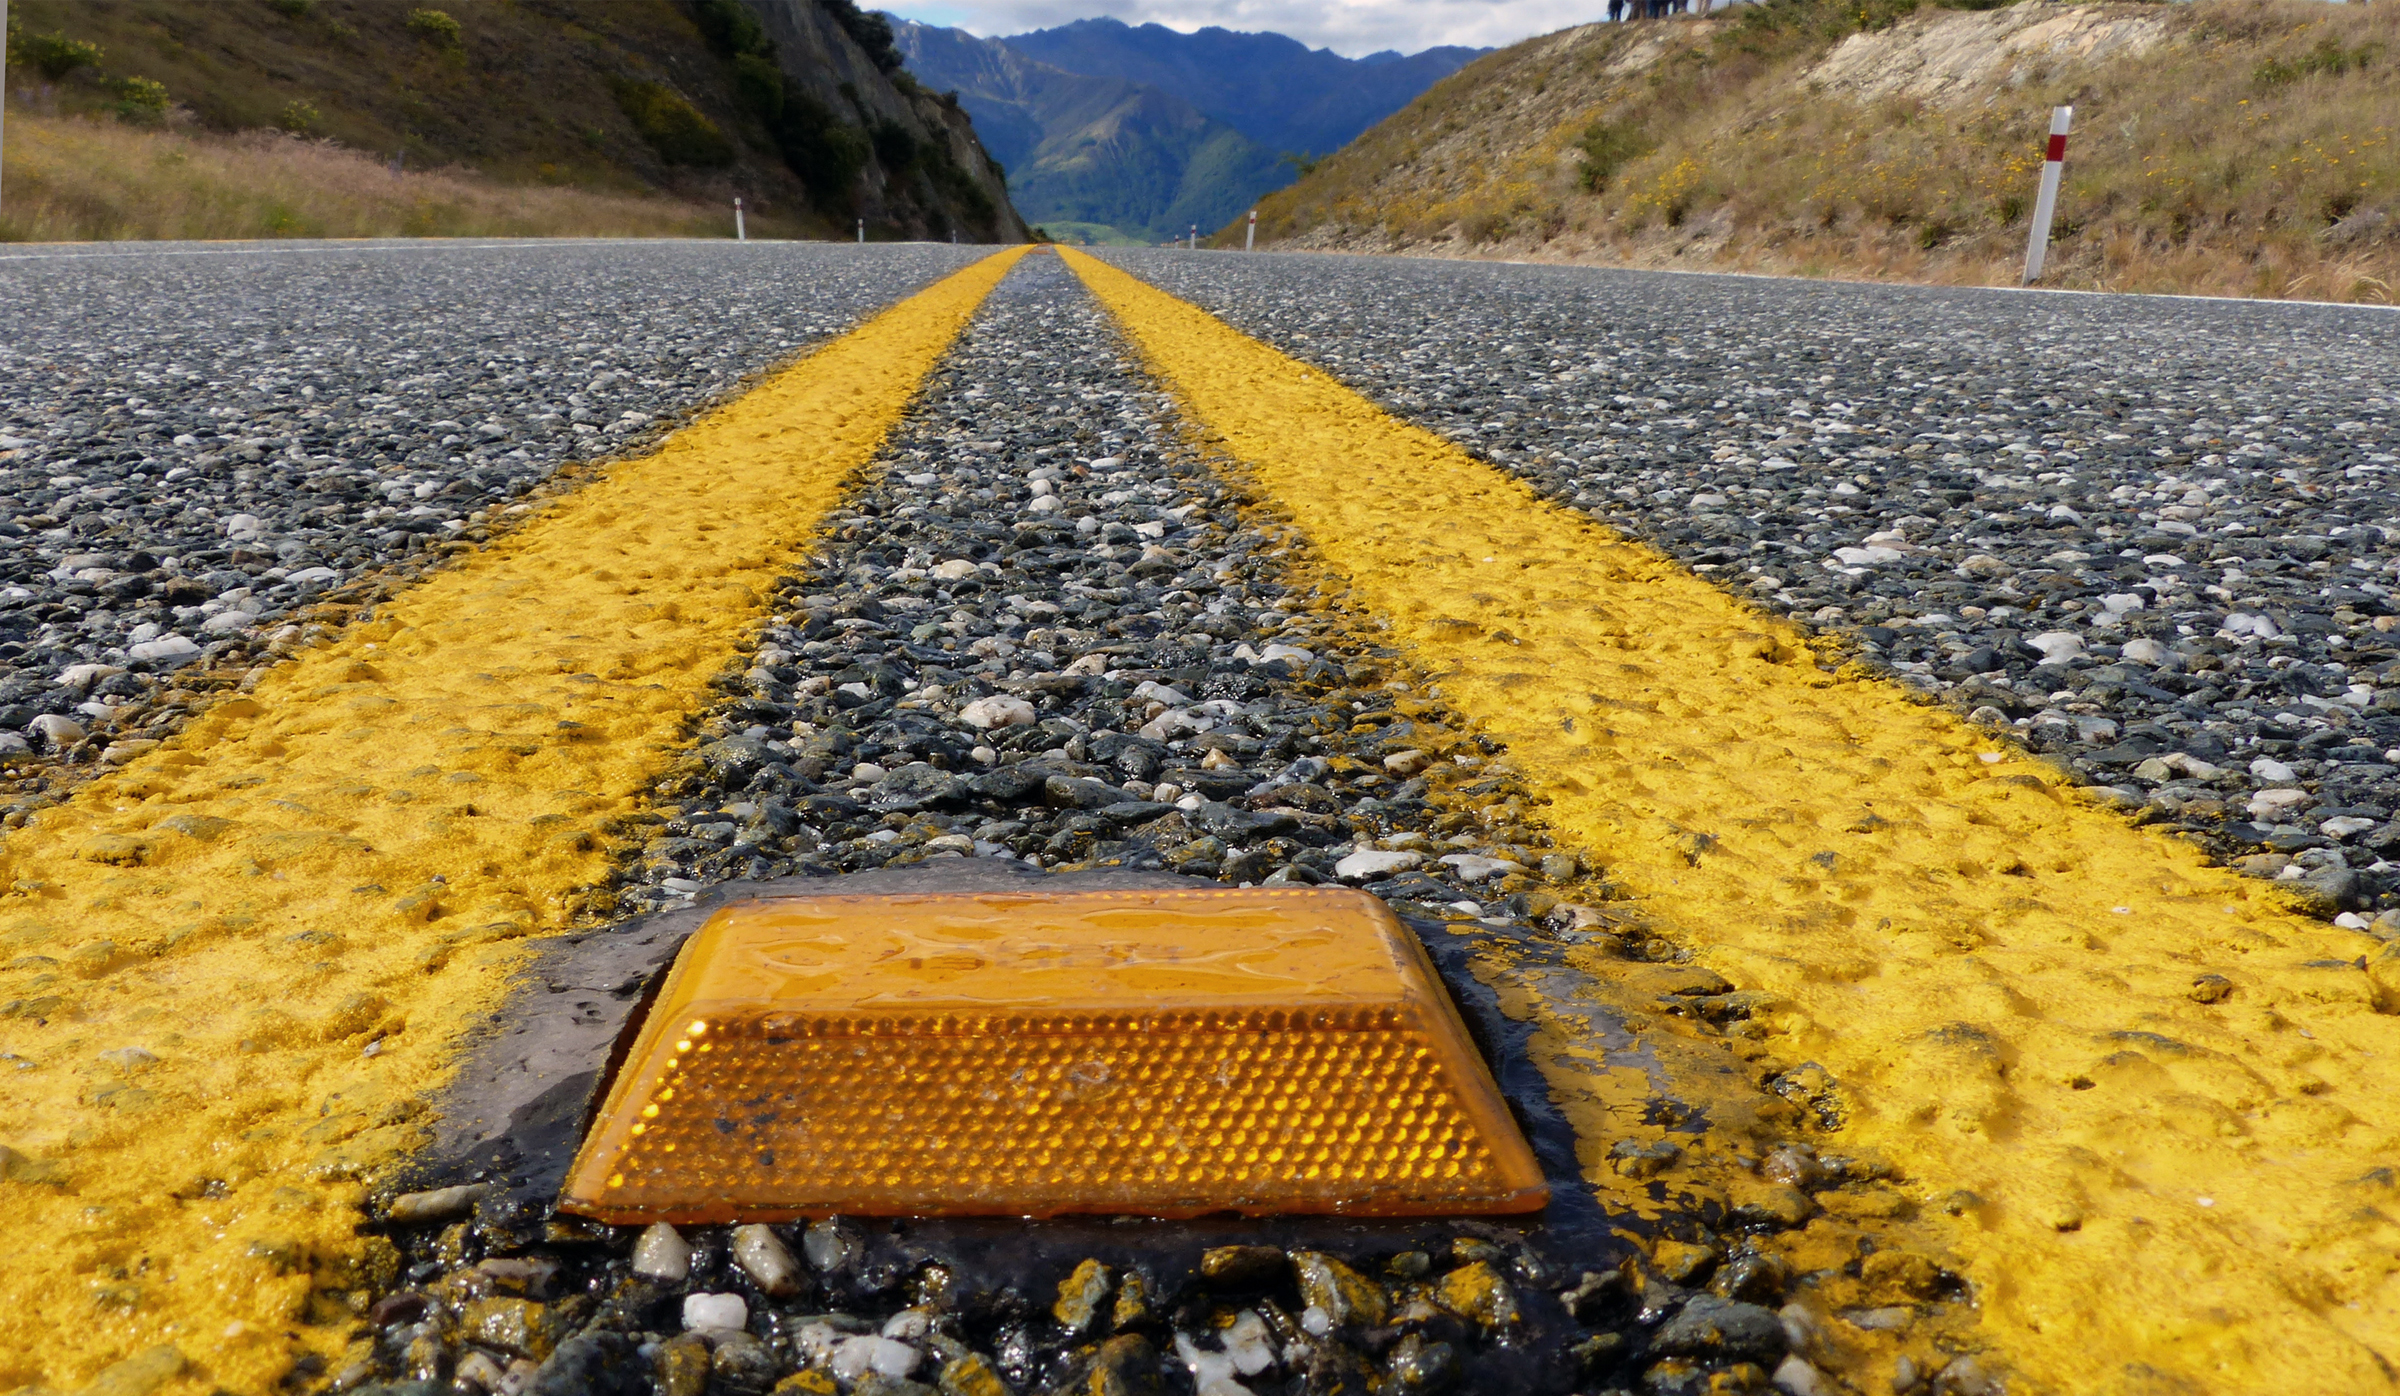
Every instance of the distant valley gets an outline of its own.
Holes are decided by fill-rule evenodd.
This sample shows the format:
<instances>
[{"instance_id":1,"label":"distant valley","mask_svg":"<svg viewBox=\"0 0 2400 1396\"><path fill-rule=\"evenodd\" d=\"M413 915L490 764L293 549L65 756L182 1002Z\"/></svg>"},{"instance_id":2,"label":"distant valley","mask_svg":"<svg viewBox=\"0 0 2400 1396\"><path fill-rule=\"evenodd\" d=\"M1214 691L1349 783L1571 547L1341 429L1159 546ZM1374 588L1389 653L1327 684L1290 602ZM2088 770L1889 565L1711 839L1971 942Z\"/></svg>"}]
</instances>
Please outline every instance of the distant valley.
<instances>
[{"instance_id":1,"label":"distant valley","mask_svg":"<svg viewBox=\"0 0 2400 1396\"><path fill-rule=\"evenodd\" d=\"M1211 28L1191 34L1100 19L995 40L893 18L894 37L911 73L929 89L956 91L986 148L1007 170L1011 201L1025 220L1064 240L1155 242L1181 235L1191 226L1210 232L1297 177L1296 160L1337 149L1482 52L1454 47L1351 59L1274 34L1244 34Z\"/></svg>"}]
</instances>

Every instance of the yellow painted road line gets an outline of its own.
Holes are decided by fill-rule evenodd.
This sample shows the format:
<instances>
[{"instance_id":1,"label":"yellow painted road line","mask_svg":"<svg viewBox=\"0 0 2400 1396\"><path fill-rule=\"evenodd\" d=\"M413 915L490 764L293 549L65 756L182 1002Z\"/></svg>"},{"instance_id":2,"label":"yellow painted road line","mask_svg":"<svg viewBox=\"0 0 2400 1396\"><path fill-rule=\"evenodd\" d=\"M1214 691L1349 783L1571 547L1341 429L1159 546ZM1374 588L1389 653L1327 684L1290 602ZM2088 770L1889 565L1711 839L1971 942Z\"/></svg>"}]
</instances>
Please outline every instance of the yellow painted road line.
<instances>
[{"instance_id":1,"label":"yellow painted road line","mask_svg":"<svg viewBox=\"0 0 2400 1396\"><path fill-rule=\"evenodd\" d=\"M358 1288L379 1259L352 1235L371 1171L422 1138L418 1101L449 1073L462 1037L499 1002L527 936L561 928L605 869L603 826L636 807L800 543L876 449L928 372L1022 249L990 257L901 302L452 569L435 574L330 645L269 673L251 696L219 705L173 741L86 787L0 847L0 1120L6 1177L0 1184L0 1385L76 1385L113 1360L171 1343L192 1363L177 1389L268 1391L301 1348L338 1348L353 1317L310 1290Z\"/></svg>"},{"instance_id":2,"label":"yellow painted road line","mask_svg":"<svg viewBox=\"0 0 2400 1396\"><path fill-rule=\"evenodd\" d=\"M2400 1342L2400 1195L2388 1170L2400 1145L2400 1024L2385 965L2351 967L2366 941L2284 912L2275 893L2081 801L2046 768L1874 676L1821 671L1799 634L1426 432L1394 420L1326 376L1089 257L1067 255L1186 404L1441 683L1446 700L1503 739L1560 833L1602 854L1617 879L1739 986L1769 992L1779 1056L1829 1071L1849 1120L1838 1141L1890 1160L1922 1208L1958 1210L1948 1241L1983 1304L1988 1338L2040 1387L2055 1391L2360 1392L2391 1389Z\"/></svg>"}]
</instances>

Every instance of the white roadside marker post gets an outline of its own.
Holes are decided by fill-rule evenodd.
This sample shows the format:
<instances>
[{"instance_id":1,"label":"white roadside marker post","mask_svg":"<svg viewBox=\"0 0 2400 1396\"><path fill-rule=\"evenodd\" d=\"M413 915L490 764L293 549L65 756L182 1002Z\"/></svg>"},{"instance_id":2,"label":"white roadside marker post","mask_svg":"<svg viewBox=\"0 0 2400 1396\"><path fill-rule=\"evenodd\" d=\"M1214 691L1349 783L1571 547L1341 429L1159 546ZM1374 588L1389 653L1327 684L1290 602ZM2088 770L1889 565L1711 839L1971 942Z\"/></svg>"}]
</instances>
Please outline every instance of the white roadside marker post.
<instances>
[{"instance_id":1,"label":"white roadside marker post","mask_svg":"<svg viewBox=\"0 0 2400 1396\"><path fill-rule=\"evenodd\" d=\"M1196 245L1197 233L1196 224L1190 226L1188 237L1187 250L1196 251Z\"/></svg>"},{"instance_id":2,"label":"white roadside marker post","mask_svg":"<svg viewBox=\"0 0 2400 1396\"><path fill-rule=\"evenodd\" d=\"M743 202L738 196L734 201L734 207L736 222L737 241L746 242L746 228L744 219Z\"/></svg>"},{"instance_id":3,"label":"white roadside marker post","mask_svg":"<svg viewBox=\"0 0 2400 1396\"><path fill-rule=\"evenodd\" d=\"M1254 208L1248 215L1245 243L1245 252L1255 251L1255 242L1257 222L1257 212Z\"/></svg>"},{"instance_id":4,"label":"white roadside marker post","mask_svg":"<svg viewBox=\"0 0 2400 1396\"><path fill-rule=\"evenodd\" d=\"M2042 276L2062 175L2066 144L2071 124L2073 106L2061 106L2053 110L2047 148L2035 208L2032 216L2023 282L2030 285Z\"/></svg>"},{"instance_id":5,"label":"white roadside marker post","mask_svg":"<svg viewBox=\"0 0 2400 1396\"><path fill-rule=\"evenodd\" d=\"M857 221L857 242L862 245L865 241L864 234L864 226L863 217Z\"/></svg>"}]
</instances>

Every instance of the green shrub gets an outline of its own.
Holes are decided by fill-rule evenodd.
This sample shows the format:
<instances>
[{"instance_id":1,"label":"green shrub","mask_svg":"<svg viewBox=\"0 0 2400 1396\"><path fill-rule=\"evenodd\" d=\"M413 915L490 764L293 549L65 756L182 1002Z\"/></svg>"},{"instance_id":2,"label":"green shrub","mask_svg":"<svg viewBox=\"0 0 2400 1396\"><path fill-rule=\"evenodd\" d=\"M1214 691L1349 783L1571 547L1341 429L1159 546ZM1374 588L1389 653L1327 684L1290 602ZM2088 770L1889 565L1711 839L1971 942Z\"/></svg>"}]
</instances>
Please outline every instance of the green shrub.
<instances>
[{"instance_id":1,"label":"green shrub","mask_svg":"<svg viewBox=\"0 0 2400 1396\"><path fill-rule=\"evenodd\" d=\"M882 72L891 73L901 68L904 60L898 49L889 23L881 14L861 10L853 0L819 0Z\"/></svg>"},{"instance_id":2,"label":"green shrub","mask_svg":"<svg viewBox=\"0 0 2400 1396\"><path fill-rule=\"evenodd\" d=\"M761 23L739 0L700 0L695 10L695 20L708 44L722 56L771 53L772 48Z\"/></svg>"},{"instance_id":3,"label":"green shrub","mask_svg":"<svg viewBox=\"0 0 2400 1396\"><path fill-rule=\"evenodd\" d=\"M115 85L119 99L114 108L119 118L133 124L155 124L163 120L169 107L169 92L163 84L144 77L134 76L123 79Z\"/></svg>"},{"instance_id":4,"label":"green shrub","mask_svg":"<svg viewBox=\"0 0 2400 1396\"><path fill-rule=\"evenodd\" d=\"M756 114L772 129L782 114L785 101L784 74L772 57L756 53L743 53L733 60L736 94L745 108Z\"/></svg>"},{"instance_id":5,"label":"green shrub","mask_svg":"<svg viewBox=\"0 0 2400 1396\"><path fill-rule=\"evenodd\" d=\"M898 175L912 168L918 159L919 144L915 136L896 121L885 118L877 121L872 132L872 145L878 159L888 174Z\"/></svg>"},{"instance_id":6,"label":"green shrub","mask_svg":"<svg viewBox=\"0 0 2400 1396\"><path fill-rule=\"evenodd\" d=\"M405 20L407 29L421 38L445 47L460 47L463 43L463 31L459 21L444 11L429 9L412 9Z\"/></svg>"},{"instance_id":7,"label":"green shrub","mask_svg":"<svg viewBox=\"0 0 2400 1396\"><path fill-rule=\"evenodd\" d=\"M997 232L997 208L988 192L957 162L946 144L937 139L923 144L918 161L927 172L935 189L943 196L951 212L969 224L987 233Z\"/></svg>"},{"instance_id":8,"label":"green shrub","mask_svg":"<svg viewBox=\"0 0 2400 1396\"><path fill-rule=\"evenodd\" d=\"M1759 3L1739 6L1729 12L1736 21L1725 37L1737 47L1746 47L1772 35L1804 36L1832 43L1857 32L1872 32L1885 29L1917 10L1920 0L1763 0Z\"/></svg>"},{"instance_id":9,"label":"green shrub","mask_svg":"<svg viewBox=\"0 0 2400 1396\"><path fill-rule=\"evenodd\" d=\"M315 9L317 0L266 0L270 8L287 17L297 19L306 17Z\"/></svg>"},{"instance_id":10,"label":"green shrub","mask_svg":"<svg viewBox=\"0 0 2400 1396\"><path fill-rule=\"evenodd\" d=\"M103 50L95 43L67 38L63 33L55 32L25 40L17 57L19 61L27 62L54 81L81 67L96 66L103 58Z\"/></svg>"},{"instance_id":11,"label":"green shrub","mask_svg":"<svg viewBox=\"0 0 2400 1396\"><path fill-rule=\"evenodd\" d=\"M321 113L313 104L303 99L294 99L286 103L278 117L277 125L285 130L302 135L314 133L322 122Z\"/></svg>"},{"instance_id":12,"label":"green shrub","mask_svg":"<svg viewBox=\"0 0 2400 1396\"><path fill-rule=\"evenodd\" d=\"M717 126L676 92L661 83L622 79L613 84L619 105L640 135L670 165L716 168L733 164L736 151Z\"/></svg>"},{"instance_id":13,"label":"green shrub","mask_svg":"<svg viewBox=\"0 0 2400 1396\"><path fill-rule=\"evenodd\" d=\"M1655 143L1634 122L1602 120L1594 121L1577 140L1581 158L1580 182L1586 191L1602 192L1617 171L1655 148Z\"/></svg>"},{"instance_id":14,"label":"green shrub","mask_svg":"<svg viewBox=\"0 0 2400 1396\"><path fill-rule=\"evenodd\" d=\"M2336 77L2364 67L2377 55L2377 45L2363 44L2354 49L2345 48L2337 39L2325 38L2311 51L2290 59L2271 58L2260 63L2253 71L2254 80L2262 87L2271 88L2287 85L2303 78L2315 76Z\"/></svg>"},{"instance_id":15,"label":"green shrub","mask_svg":"<svg viewBox=\"0 0 2400 1396\"><path fill-rule=\"evenodd\" d=\"M804 93L787 92L783 116L773 130L787 165L801 178L813 203L829 212L847 206L849 191L874 152L866 131L836 118L830 110Z\"/></svg>"}]
</instances>

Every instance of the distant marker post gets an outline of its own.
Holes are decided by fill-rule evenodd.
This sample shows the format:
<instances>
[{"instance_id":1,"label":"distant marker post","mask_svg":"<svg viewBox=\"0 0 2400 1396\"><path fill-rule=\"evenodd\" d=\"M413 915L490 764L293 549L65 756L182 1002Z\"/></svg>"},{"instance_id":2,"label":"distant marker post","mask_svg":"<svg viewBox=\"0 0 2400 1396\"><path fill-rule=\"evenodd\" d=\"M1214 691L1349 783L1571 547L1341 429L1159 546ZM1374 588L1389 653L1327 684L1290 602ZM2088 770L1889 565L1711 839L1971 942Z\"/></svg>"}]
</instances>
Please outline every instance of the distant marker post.
<instances>
[{"instance_id":1,"label":"distant marker post","mask_svg":"<svg viewBox=\"0 0 2400 1396\"><path fill-rule=\"evenodd\" d=\"M1257 211L1254 209L1249 212L1247 224L1245 243L1245 252L1255 251L1255 243L1257 224Z\"/></svg>"},{"instance_id":2,"label":"distant marker post","mask_svg":"<svg viewBox=\"0 0 2400 1396\"><path fill-rule=\"evenodd\" d=\"M743 200L737 196L734 200L734 208L736 224L737 241L746 242L746 228L744 219Z\"/></svg>"},{"instance_id":3,"label":"distant marker post","mask_svg":"<svg viewBox=\"0 0 2400 1396\"><path fill-rule=\"evenodd\" d=\"M1196 251L1197 239L1197 232L1196 223L1190 227L1186 249Z\"/></svg>"},{"instance_id":4,"label":"distant marker post","mask_svg":"<svg viewBox=\"0 0 2400 1396\"><path fill-rule=\"evenodd\" d=\"M2032 216L2023 284L2032 284L2042 276L2062 175L2067 139L2071 127L2072 105L2054 108L2050 126L2048 143L2035 208Z\"/></svg>"},{"instance_id":5,"label":"distant marker post","mask_svg":"<svg viewBox=\"0 0 2400 1396\"><path fill-rule=\"evenodd\" d=\"M864 232L864 224L863 217L857 221L857 242L862 245L865 241Z\"/></svg>"}]
</instances>

